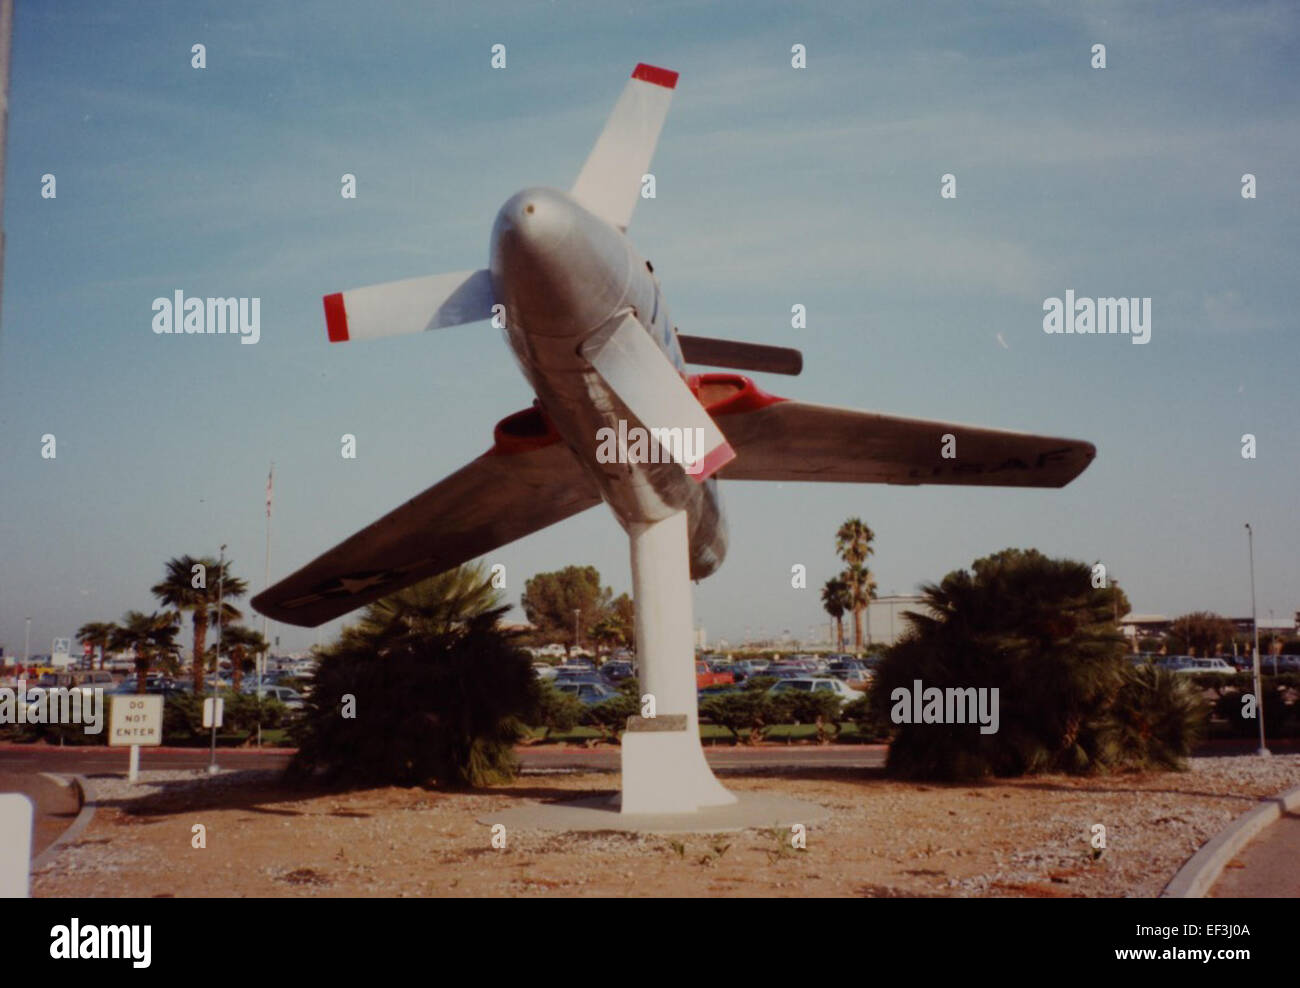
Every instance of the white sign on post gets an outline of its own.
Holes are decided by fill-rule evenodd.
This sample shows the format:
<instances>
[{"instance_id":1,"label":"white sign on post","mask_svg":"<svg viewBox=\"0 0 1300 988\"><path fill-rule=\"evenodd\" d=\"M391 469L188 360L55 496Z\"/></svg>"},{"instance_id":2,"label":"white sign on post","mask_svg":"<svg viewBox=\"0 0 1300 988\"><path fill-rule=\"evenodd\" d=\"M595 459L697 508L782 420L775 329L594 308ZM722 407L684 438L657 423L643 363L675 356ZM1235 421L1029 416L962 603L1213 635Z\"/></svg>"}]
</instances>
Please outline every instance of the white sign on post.
<instances>
[{"instance_id":1,"label":"white sign on post","mask_svg":"<svg viewBox=\"0 0 1300 988\"><path fill-rule=\"evenodd\" d=\"M2 793L0 797L0 833L4 839L0 841L0 898L25 898L29 896L29 879L34 806L29 797L20 793Z\"/></svg>"},{"instance_id":2,"label":"white sign on post","mask_svg":"<svg viewBox=\"0 0 1300 988\"><path fill-rule=\"evenodd\" d=\"M54 638L52 645L51 665L62 668L70 665L72 661L70 653L70 638Z\"/></svg>"},{"instance_id":3,"label":"white sign on post","mask_svg":"<svg viewBox=\"0 0 1300 988\"><path fill-rule=\"evenodd\" d=\"M139 756L140 745L160 746L162 741L163 709L163 697L159 695L137 695L113 696L110 717L109 746L130 746L130 754L128 780L133 782L138 780Z\"/></svg>"},{"instance_id":4,"label":"white sign on post","mask_svg":"<svg viewBox=\"0 0 1300 988\"><path fill-rule=\"evenodd\" d=\"M133 695L113 696L111 709L109 745L114 746L160 746L162 738L163 700L161 695Z\"/></svg>"},{"instance_id":5,"label":"white sign on post","mask_svg":"<svg viewBox=\"0 0 1300 988\"><path fill-rule=\"evenodd\" d=\"M202 727L207 728L213 727L215 719L215 726L219 728L223 725L223 699L219 697L209 697L204 699L203 706L203 714ZM213 712L215 703L215 718Z\"/></svg>"}]
</instances>

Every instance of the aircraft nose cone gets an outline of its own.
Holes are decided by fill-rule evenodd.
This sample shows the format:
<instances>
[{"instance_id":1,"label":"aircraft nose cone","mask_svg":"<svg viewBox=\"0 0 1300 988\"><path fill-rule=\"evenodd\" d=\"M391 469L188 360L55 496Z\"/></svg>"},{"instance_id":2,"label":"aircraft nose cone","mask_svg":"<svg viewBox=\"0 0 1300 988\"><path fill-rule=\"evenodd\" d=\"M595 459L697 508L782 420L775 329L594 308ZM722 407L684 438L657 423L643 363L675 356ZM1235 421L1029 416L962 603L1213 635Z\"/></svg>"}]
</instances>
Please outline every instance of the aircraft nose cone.
<instances>
[{"instance_id":1,"label":"aircraft nose cone","mask_svg":"<svg viewBox=\"0 0 1300 988\"><path fill-rule=\"evenodd\" d=\"M565 240L573 225L572 205L551 190L543 189L529 189L512 196L501 209L497 223L497 238L505 251L520 255L519 261L540 260L548 250L552 250Z\"/></svg>"},{"instance_id":2,"label":"aircraft nose cone","mask_svg":"<svg viewBox=\"0 0 1300 988\"><path fill-rule=\"evenodd\" d=\"M619 234L561 191L544 188L528 188L511 197L500 209L493 229L490 266L496 297L507 305L507 322L532 334L566 337L598 326L620 304L629 280L629 256Z\"/></svg>"}]
</instances>

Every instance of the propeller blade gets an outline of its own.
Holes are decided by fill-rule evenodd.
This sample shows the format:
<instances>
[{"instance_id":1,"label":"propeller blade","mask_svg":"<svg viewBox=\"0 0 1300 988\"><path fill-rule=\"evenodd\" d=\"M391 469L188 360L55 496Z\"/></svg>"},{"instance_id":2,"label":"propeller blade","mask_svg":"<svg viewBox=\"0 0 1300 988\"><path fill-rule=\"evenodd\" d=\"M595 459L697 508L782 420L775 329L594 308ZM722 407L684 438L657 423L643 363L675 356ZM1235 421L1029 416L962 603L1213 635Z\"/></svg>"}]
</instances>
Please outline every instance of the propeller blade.
<instances>
[{"instance_id":1,"label":"propeller blade","mask_svg":"<svg viewBox=\"0 0 1300 988\"><path fill-rule=\"evenodd\" d=\"M634 315L629 314L611 331L597 333L583 344L582 353L614 392L652 436L684 436L686 429L696 429L704 441L693 446L700 453L694 462L688 463L679 457L684 442L671 443L662 438L658 442L696 481L703 481L733 459L735 454L725 437L673 365Z\"/></svg>"}]
</instances>

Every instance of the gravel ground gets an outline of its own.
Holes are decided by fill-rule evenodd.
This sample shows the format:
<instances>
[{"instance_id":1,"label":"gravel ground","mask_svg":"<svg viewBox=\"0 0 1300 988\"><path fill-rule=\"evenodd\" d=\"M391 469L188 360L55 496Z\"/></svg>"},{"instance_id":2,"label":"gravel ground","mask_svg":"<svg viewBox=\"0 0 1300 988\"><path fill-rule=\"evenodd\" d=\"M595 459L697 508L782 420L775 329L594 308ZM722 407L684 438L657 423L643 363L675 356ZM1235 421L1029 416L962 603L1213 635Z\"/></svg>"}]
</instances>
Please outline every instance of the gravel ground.
<instances>
[{"instance_id":1,"label":"gravel ground","mask_svg":"<svg viewBox=\"0 0 1300 988\"><path fill-rule=\"evenodd\" d=\"M735 791L776 792L829 806L832 819L808 828L806 850L794 850L788 832L750 831L730 835L666 837L606 833L583 835L517 830L506 835L506 848L492 848L490 831L475 818L527 799L562 799L613 791L617 778L607 773L529 773L507 786L464 794L392 787L338 792L287 789L273 772L144 771L137 786L115 776L91 779L99 807L91 827L33 879L33 893L42 896L500 896L504 895L1035 896L1155 896L1192 853L1257 799L1300 784L1300 754L1265 760L1243 756L1194 758L1189 771L1089 778L1050 776L968 785L916 784L887 780L877 771L803 771L794 776L728 775L723 782ZM1090 843L1094 823L1105 826L1106 848L1096 857ZM193 848L195 824L206 827L206 848Z\"/></svg>"}]
</instances>

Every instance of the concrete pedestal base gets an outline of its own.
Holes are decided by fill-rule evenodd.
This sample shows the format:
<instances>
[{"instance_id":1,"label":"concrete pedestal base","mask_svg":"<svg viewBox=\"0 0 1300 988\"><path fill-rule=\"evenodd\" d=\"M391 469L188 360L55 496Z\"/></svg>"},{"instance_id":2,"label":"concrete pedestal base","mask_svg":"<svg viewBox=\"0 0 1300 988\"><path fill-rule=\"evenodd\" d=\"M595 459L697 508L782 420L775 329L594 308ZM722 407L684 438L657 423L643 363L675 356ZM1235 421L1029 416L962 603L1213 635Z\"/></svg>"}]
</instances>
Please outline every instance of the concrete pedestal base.
<instances>
[{"instance_id":1,"label":"concrete pedestal base","mask_svg":"<svg viewBox=\"0 0 1300 988\"><path fill-rule=\"evenodd\" d=\"M778 828L786 832L794 824L810 825L828 819L831 812L819 805L776 795L740 793L730 805L706 807L687 813L632 813L620 811L620 796L600 796L566 802L544 804L532 803L479 818L478 822L486 825L503 824L507 830L536 830L578 832L614 831L652 833L718 833L744 830Z\"/></svg>"},{"instance_id":2,"label":"concrete pedestal base","mask_svg":"<svg viewBox=\"0 0 1300 988\"><path fill-rule=\"evenodd\" d=\"M703 808L736 804L737 797L724 788L714 776L705 759L696 729L687 715L666 715L653 718L631 717L621 743L622 781L621 812L625 814L665 814L692 813Z\"/></svg>"}]
</instances>

